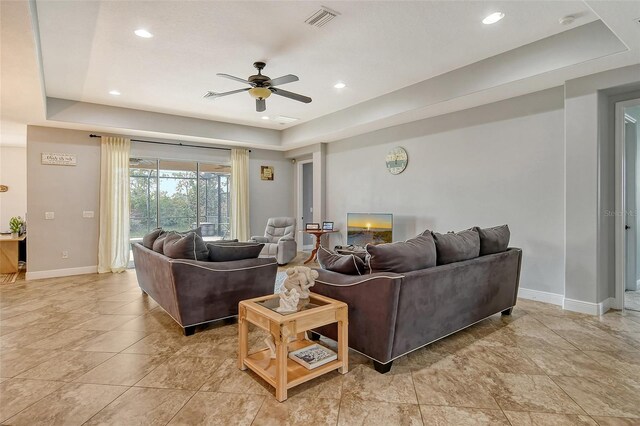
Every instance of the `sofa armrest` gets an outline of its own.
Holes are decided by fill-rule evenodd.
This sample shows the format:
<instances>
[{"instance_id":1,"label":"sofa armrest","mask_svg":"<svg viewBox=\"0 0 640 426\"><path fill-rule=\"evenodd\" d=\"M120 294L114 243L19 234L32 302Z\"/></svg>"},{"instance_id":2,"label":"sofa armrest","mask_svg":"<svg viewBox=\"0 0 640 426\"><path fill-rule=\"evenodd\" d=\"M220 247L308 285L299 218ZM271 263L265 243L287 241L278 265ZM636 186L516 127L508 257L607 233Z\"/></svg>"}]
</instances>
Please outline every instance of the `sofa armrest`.
<instances>
[{"instance_id":1,"label":"sofa armrest","mask_svg":"<svg viewBox=\"0 0 640 426\"><path fill-rule=\"evenodd\" d=\"M252 236L250 239L250 241L254 242L263 243L268 243L269 241L270 240L266 237L262 236Z\"/></svg>"},{"instance_id":2,"label":"sofa armrest","mask_svg":"<svg viewBox=\"0 0 640 426\"><path fill-rule=\"evenodd\" d=\"M182 325L188 326L238 314L238 303L242 300L273 294L277 269L277 264L273 258L258 258L235 261L223 262L206 262L190 260L171 260L171 271L175 284L175 297L181 313Z\"/></svg>"},{"instance_id":3,"label":"sofa armrest","mask_svg":"<svg viewBox=\"0 0 640 426\"><path fill-rule=\"evenodd\" d=\"M404 275L392 273L377 273L360 276L346 275L324 270L318 270L319 275L310 291L347 303L349 314L349 347L354 349L380 362L385 363L391 360L400 290ZM336 340L337 334L335 324L318 328L317 332L330 338Z\"/></svg>"}]
</instances>

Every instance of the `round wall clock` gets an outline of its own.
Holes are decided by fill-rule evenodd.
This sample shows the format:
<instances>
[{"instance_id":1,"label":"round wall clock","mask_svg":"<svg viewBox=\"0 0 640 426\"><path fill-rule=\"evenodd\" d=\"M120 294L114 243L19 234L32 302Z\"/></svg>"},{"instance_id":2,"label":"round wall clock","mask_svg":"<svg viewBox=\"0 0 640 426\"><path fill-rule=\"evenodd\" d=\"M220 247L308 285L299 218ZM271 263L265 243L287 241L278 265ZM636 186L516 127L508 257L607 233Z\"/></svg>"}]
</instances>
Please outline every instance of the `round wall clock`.
<instances>
[{"instance_id":1,"label":"round wall clock","mask_svg":"<svg viewBox=\"0 0 640 426\"><path fill-rule=\"evenodd\" d=\"M387 169L391 174L396 175L402 173L406 169L408 162L408 157L407 153L405 149L401 147L396 147L387 154L386 159L386 165Z\"/></svg>"}]
</instances>

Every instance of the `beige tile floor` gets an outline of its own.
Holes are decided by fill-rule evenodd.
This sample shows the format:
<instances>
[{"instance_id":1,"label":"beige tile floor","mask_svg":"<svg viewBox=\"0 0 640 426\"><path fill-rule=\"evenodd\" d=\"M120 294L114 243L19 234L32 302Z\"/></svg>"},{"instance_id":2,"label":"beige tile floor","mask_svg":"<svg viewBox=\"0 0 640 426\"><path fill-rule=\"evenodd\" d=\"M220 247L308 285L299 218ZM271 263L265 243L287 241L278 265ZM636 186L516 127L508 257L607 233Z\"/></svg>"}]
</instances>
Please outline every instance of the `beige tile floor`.
<instances>
[{"instance_id":1,"label":"beige tile floor","mask_svg":"<svg viewBox=\"0 0 640 426\"><path fill-rule=\"evenodd\" d=\"M640 425L640 313L610 313L598 318L567 312L553 306L520 299L512 317L494 316L470 328L396 360L390 374L379 375L365 357L351 351L349 374L331 373L290 391L290 398L282 404L275 400L273 390L254 374L236 369L237 324L214 323L189 337L154 302L138 290L134 271L116 275L89 275L33 281L0 286L0 423L15 425L55 424L120 425L149 424L276 425L285 424L324 425ZM261 348L263 335L252 329L250 338L253 349Z\"/></svg>"}]
</instances>

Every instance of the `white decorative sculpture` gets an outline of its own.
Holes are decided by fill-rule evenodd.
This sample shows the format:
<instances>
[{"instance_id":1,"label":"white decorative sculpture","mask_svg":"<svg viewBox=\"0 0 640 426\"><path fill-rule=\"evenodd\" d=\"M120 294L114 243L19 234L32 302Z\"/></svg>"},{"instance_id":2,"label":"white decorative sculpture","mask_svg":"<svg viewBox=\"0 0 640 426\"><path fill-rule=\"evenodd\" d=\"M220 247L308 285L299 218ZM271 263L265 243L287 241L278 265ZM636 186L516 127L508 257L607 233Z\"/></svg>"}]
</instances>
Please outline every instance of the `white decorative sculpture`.
<instances>
[{"instance_id":1,"label":"white decorative sculpture","mask_svg":"<svg viewBox=\"0 0 640 426\"><path fill-rule=\"evenodd\" d=\"M280 292L279 295L280 298L279 307L275 310L280 313L288 313L297 311L297 307L300 299L300 293L294 288L290 289L286 289Z\"/></svg>"},{"instance_id":2,"label":"white decorative sculpture","mask_svg":"<svg viewBox=\"0 0 640 426\"><path fill-rule=\"evenodd\" d=\"M307 267L301 266L297 266L288 269L286 272L287 276L283 284L286 289L291 290L296 289L301 299L305 299L309 298L310 294L309 288L315 284L315 280L319 275L317 271Z\"/></svg>"}]
</instances>

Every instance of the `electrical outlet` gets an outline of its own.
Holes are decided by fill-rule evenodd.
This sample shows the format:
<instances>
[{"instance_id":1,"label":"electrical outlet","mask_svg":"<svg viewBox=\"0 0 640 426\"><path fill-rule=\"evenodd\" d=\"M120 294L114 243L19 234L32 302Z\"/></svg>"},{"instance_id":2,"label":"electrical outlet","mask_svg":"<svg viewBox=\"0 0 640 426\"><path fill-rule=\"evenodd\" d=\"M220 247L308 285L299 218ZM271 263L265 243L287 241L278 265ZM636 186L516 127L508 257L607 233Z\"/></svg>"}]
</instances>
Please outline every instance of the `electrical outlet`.
<instances>
[{"instance_id":1,"label":"electrical outlet","mask_svg":"<svg viewBox=\"0 0 640 426\"><path fill-rule=\"evenodd\" d=\"M83 218L93 218L94 216L94 211L83 211Z\"/></svg>"},{"instance_id":2,"label":"electrical outlet","mask_svg":"<svg viewBox=\"0 0 640 426\"><path fill-rule=\"evenodd\" d=\"M63 250L62 253L62 257L63 259L67 259L69 258L69 254L68 250Z\"/></svg>"},{"instance_id":3,"label":"electrical outlet","mask_svg":"<svg viewBox=\"0 0 640 426\"><path fill-rule=\"evenodd\" d=\"M55 216L54 212L45 212L45 220L52 220L56 217Z\"/></svg>"}]
</instances>

